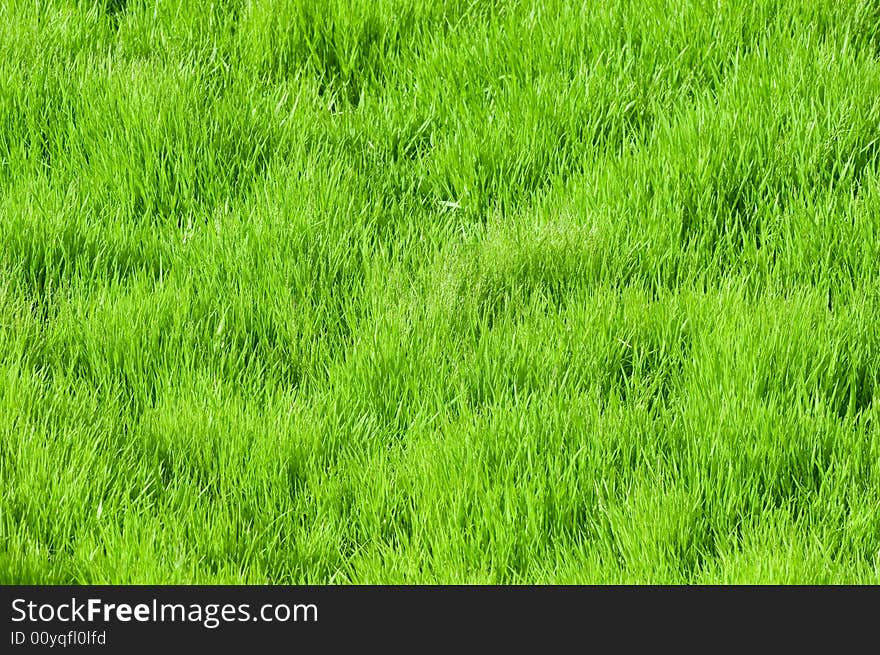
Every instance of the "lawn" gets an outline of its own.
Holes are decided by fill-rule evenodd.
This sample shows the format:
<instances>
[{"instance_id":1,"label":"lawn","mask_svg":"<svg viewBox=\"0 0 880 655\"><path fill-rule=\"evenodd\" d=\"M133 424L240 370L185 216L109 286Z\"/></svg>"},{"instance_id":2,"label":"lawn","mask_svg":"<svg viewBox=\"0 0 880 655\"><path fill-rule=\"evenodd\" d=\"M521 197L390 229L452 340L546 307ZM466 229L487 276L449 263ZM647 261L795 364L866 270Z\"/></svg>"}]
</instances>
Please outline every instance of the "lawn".
<instances>
[{"instance_id":1,"label":"lawn","mask_svg":"<svg viewBox=\"0 0 880 655\"><path fill-rule=\"evenodd\" d=\"M880 0L275 0L0 0L0 583L880 583Z\"/></svg>"}]
</instances>

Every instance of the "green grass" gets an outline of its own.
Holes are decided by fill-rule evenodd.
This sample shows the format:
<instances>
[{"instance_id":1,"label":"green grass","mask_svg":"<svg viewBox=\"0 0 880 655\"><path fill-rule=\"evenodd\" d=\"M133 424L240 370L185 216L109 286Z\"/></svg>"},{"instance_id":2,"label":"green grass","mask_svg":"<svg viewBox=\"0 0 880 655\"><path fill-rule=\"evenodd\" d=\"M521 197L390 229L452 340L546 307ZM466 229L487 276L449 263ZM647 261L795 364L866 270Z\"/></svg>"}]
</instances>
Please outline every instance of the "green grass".
<instances>
[{"instance_id":1,"label":"green grass","mask_svg":"<svg viewBox=\"0 0 880 655\"><path fill-rule=\"evenodd\" d=\"M454 0L223 0L0 0L0 583L880 583L880 2L875 0L620 0L601 2Z\"/></svg>"}]
</instances>

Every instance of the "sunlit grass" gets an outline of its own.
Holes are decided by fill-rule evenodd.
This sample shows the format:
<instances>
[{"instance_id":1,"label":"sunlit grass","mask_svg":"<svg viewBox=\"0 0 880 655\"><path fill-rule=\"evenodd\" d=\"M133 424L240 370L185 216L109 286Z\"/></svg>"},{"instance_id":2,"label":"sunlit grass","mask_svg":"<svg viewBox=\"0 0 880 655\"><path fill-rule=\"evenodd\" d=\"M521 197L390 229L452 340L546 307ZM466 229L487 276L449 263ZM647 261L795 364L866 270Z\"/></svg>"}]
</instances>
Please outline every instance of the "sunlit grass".
<instances>
[{"instance_id":1,"label":"sunlit grass","mask_svg":"<svg viewBox=\"0 0 880 655\"><path fill-rule=\"evenodd\" d=\"M880 563L880 4L875 0L618 0L607 2L452 0L0 1L0 582L71 583L609 583L879 583Z\"/></svg>"}]
</instances>

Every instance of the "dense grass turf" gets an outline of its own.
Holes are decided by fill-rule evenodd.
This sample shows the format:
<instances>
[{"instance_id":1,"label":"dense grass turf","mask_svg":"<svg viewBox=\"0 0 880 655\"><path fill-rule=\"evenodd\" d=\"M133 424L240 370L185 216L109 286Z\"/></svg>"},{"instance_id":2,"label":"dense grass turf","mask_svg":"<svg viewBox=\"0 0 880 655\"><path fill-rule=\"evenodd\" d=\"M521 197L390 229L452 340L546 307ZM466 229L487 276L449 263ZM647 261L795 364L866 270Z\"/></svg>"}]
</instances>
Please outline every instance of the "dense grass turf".
<instances>
[{"instance_id":1,"label":"dense grass turf","mask_svg":"<svg viewBox=\"0 0 880 655\"><path fill-rule=\"evenodd\" d=\"M167 0L0 0L0 581L48 583L299 582L880 582L880 2L876 0L618 0L607 2L448 0L238 0L195 2Z\"/></svg>"}]
</instances>

